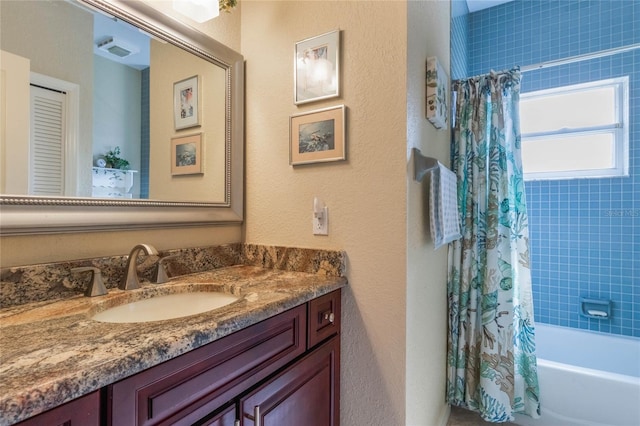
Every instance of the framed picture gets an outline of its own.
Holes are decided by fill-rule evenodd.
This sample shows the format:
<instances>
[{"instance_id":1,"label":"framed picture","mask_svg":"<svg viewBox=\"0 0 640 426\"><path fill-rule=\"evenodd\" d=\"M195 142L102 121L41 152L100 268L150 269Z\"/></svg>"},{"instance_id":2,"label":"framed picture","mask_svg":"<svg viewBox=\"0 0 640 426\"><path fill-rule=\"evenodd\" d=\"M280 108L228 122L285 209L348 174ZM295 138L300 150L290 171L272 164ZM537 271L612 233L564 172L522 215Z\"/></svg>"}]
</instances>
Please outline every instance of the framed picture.
<instances>
[{"instance_id":1,"label":"framed picture","mask_svg":"<svg viewBox=\"0 0 640 426\"><path fill-rule=\"evenodd\" d=\"M298 105L323 99L339 97L339 78L340 72L339 61L340 29L328 33L300 41L295 44L294 81L294 103Z\"/></svg>"},{"instance_id":2,"label":"framed picture","mask_svg":"<svg viewBox=\"0 0 640 426\"><path fill-rule=\"evenodd\" d=\"M447 97L448 77L436 57L428 57L426 69L426 115L428 120L438 129L445 129L447 125Z\"/></svg>"},{"instance_id":3,"label":"framed picture","mask_svg":"<svg viewBox=\"0 0 640 426\"><path fill-rule=\"evenodd\" d=\"M290 117L290 164L295 165L342 160L346 160L345 127L345 105L336 106L295 115Z\"/></svg>"},{"instance_id":4,"label":"framed picture","mask_svg":"<svg viewBox=\"0 0 640 426\"><path fill-rule=\"evenodd\" d=\"M183 129L198 126L200 125L200 93L199 95L200 77L197 75L175 83L174 84L174 124L175 130Z\"/></svg>"},{"instance_id":5,"label":"framed picture","mask_svg":"<svg viewBox=\"0 0 640 426\"><path fill-rule=\"evenodd\" d=\"M203 167L202 133L195 134L171 138L171 175L177 175L200 174L204 173Z\"/></svg>"}]
</instances>

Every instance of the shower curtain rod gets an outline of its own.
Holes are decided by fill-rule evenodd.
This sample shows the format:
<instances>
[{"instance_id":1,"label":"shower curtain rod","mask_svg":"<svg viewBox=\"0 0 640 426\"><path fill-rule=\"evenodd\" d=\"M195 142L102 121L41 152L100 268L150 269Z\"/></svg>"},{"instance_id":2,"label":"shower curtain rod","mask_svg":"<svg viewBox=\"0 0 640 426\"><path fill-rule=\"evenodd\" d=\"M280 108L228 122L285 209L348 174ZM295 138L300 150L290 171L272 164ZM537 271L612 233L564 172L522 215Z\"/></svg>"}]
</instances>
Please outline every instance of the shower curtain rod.
<instances>
[{"instance_id":1,"label":"shower curtain rod","mask_svg":"<svg viewBox=\"0 0 640 426\"><path fill-rule=\"evenodd\" d=\"M624 53L630 51L640 48L640 43L637 43L621 47L603 50L592 53L573 56L562 59L554 60L531 65L523 66L520 67L520 72L522 73L530 71L573 63L612 55L620 53ZM462 79L453 80L452 83L456 81L464 81L481 77L488 74L488 73Z\"/></svg>"},{"instance_id":2,"label":"shower curtain rod","mask_svg":"<svg viewBox=\"0 0 640 426\"><path fill-rule=\"evenodd\" d=\"M640 43L636 43L627 46L609 49L587 54L578 55L562 59L554 60L520 67L520 72L525 72L545 68L558 66L598 58L626 52L640 48Z\"/></svg>"}]
</instances>

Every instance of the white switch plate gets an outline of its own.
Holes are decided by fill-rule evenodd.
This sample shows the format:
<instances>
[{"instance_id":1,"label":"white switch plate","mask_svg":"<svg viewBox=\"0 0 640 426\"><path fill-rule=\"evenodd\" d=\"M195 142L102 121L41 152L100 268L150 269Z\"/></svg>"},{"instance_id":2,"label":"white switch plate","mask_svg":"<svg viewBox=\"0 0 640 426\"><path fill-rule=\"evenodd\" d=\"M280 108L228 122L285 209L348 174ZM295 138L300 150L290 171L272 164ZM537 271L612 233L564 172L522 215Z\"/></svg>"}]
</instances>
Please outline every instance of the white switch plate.
<instances>
[{"instance_id":1,"label":"white switch plate","mask_svg":"<svg viewBox=\"0 0 640 426\"><path fill-rule=\"evenodd\" d=\"M316 218L315 214L312 212L313 234L316 235L328 235L328 209L326 206L322 209L323 213L322 218Z\"/></svg>"}]
</instances>

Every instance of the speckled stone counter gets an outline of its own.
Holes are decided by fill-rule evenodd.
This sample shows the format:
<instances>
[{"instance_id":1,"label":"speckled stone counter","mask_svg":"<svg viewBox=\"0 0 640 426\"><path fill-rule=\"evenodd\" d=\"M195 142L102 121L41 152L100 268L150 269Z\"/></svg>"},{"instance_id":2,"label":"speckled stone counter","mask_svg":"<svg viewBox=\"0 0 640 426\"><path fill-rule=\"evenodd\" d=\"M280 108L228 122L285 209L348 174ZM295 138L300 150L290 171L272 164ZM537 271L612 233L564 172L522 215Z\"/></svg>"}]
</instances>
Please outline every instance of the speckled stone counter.
<instances>
[{"instance_id":1,"label":"speckled stone counter","mask_svg":"<svg viewBox=\"0 0 640 426\"><path fill-rule=\"evenodd\" d=\"M62 299L42 300L0 309L0 426L9 425L42 412L201 346L346 285L344 276L345 255L341 252L301 252L291 249L245 245L239 249L242 254L235 260L242 260L244 264L221 266L215 269L177 277L165 284L158 285L147 283L141 289L129 291L110 289L108 295L91 298L76 295ZM241 297L238 301L210 312L171 320L128 324L101 323L90 319L93 315L110 307L153 295L194 291L222 291Z\"/></svg>"}]
</instances>

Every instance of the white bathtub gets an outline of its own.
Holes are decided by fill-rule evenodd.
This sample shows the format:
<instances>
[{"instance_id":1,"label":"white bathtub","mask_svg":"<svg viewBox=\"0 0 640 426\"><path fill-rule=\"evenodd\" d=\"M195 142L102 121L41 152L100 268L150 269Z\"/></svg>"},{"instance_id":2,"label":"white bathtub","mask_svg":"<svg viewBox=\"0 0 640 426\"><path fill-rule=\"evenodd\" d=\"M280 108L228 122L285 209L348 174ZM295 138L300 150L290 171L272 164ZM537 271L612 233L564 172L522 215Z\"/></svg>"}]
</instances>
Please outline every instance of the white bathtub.
<instances>
[{"instance_id":1,"label":"white bathtub","mask_svg":"<svg viewBox=\"0 0 640 426\"><path fill-rule=\"evenodd\" d=\"M535 419L517 414L515 424L526 426L640 426L640 339L623 337L542 324L536 324L536 349L538 360L538 373L542 414L540 419Z\"/></svg>"}]
</instances>

